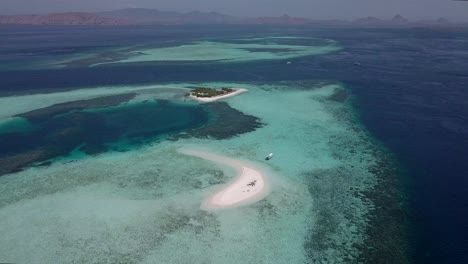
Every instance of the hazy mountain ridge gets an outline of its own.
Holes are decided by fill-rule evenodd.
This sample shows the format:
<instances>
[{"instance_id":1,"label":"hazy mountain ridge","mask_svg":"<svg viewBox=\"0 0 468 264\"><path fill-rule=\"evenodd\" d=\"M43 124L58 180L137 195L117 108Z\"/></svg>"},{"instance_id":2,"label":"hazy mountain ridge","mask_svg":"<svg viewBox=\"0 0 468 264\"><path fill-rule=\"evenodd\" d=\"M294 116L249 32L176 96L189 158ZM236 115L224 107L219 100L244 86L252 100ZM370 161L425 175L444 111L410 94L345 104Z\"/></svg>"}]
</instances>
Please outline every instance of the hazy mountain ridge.
<instances>
[{"instance_id":1,"label":"hazy mountain ridge","mask_svg":"<svg viewBox=\"0 0 468 264\"><path fill-rule=\"evenodd\" d=\"M222 14L215 12L206 12L194 11L187 13L183 13L172 11L161 11L153 9L135 8L128 8L119 10L96 13L97 15L109 18L121 19L126 19L138 24L223 24L236 22L238 19L231 16Z\"/></svg>"},{"instance_id":2,"label":"hazy mountain ridge","mask_svg":"<svg viewBox=\"0 0 468 264\"><path fill-rule=\"evenodd\" d=\"M14 24L37 25L128 25L134 23L125 19L117 18L108 18L99 16L92 13L80 12L68 12L66 13L58 13L43 15L22 15L4 16L0 16L0 24Z\"/></svg>"},{"instance_id":3,"label":"hazy mountain ridge","mask_svg":"<svg viewBox=\"0 0 468 264\"><path fill-rule=\"evenodd\" d=\"M242 23L249 24L275 24L294 25L307 24L312 23L310 19L303 18L299 18L291 17L286 14L285 15L278 17L262 17L247 19L242 21Z\"/></svg>"},{"instance_id":4,"label":"hazy mountain ridge","mask_svg":"<svg viewBox=\"0 0 468 264\"><path fill-rule=\"evenodd\" d=\"M299 25L316 24L339 25L358 25L381 26L399 26L438 25L447 25L451 23L445 18L441 18L434 20L415 21L411 22L409 20L398 14L391 19L382 19L370 16L352 21L340 20L321 20L305 18L293 17L286 15L275 17L238 18L215 12L206 12L194 11L186 13L182 13L173 11L162 11L153 9L135 8L128 8L111 11L93 13L79 12L56 13L44 15L20 15L0 16L0 24L20 24L43 25L140 25L144 24L153 25L203 24L248 24L271 25Z\"/></svg>"}]
</instances>

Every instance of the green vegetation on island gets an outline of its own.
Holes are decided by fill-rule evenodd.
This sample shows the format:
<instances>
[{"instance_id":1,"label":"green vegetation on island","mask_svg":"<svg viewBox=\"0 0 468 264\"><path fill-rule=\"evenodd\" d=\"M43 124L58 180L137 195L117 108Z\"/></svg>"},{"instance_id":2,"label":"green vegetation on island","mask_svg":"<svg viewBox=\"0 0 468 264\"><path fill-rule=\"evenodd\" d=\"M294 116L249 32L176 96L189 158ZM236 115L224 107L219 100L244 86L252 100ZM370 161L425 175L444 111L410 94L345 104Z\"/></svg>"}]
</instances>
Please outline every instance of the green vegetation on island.
<instances>
[{"instance_id":1,"label":"green vegetation on island","mask_svg":"<svg viewBox=\"0 0 468 264\"><path fill-rule=\"evenodd\" d=\"M186 95L191 95L197 97L212 97L224 95L228 94L235 91L234 89L230 88L213 89L213 88L200 87L194 89L188 94Z\"/></svg>"}]
</instances>

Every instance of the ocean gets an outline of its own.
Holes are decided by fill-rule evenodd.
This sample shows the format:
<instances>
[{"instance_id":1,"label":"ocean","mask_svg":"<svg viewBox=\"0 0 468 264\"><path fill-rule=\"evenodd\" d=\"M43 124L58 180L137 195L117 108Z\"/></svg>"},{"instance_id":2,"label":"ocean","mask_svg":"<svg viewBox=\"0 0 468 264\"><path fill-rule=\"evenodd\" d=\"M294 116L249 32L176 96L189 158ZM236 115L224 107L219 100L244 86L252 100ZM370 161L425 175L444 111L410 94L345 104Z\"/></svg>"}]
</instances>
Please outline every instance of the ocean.
<instances>
[{"instance_id":1,"label":"ocean","mask_svg":"<svg viewBox=\"0 0 468 264\"><path fill-rule=\"evenodd\" d=\"M0 262L73 263L415 263L468 263L468 196L468 90L468 31L424 28L317 27L303 26L138 26L116 27L48 26L1 26L0 31L0 210ZM188 147L251 161L268 168L271 191L263 200L244 206L217 211L201 210L200 205L205 198L234 177L233 171L201 159L182 155L179 150ZM200 104L185 96L193 87L245 87L249 92L216 103ZM263 159L270 151L276 154L270 162Z\"/></svg>"}]
</instances>

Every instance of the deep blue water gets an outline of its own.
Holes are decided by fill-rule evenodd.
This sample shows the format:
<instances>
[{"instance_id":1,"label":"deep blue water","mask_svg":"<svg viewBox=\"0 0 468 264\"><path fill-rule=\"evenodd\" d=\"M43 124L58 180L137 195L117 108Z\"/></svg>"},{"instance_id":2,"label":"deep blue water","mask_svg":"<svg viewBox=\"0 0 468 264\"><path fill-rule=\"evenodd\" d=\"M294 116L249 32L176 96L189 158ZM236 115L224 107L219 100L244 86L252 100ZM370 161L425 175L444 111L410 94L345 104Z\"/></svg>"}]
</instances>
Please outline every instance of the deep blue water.
<instances>
[{"instance_id":1,"label":"deep blue water","mask_svg":"<svg viewBox=\"0 0 468 264\"><path fill-rule=\"evenodd\" d=\"M345 48L340 52L322 56L295 59L291 65L286 65L283 61L253 62L238 64L149 64L115 65L88 69L77 64L65 69L49 70L0 71L0 94L8 94L79 88L85 86L153 83L157 82L202 81L244 81L261 83L279 81L326 80L343 82L356 98L355 103L362 121L372 134L394 153L402 168L402 177L409 200L409 212L413 223L410 236L414 247L414 258L417 263L468 263L468 35L468 31L422 29L344 28L270 27L213 26L209 27L125 27L121 28L53 27L0 27L0 65L13 61L20 64L70 53L94 50L114 46L124 46L137 43L151 43L155 45L166 45L198 38L212 37L216 38L271 35L293 35L332 38Z\"/></svg>"}]
</instances>

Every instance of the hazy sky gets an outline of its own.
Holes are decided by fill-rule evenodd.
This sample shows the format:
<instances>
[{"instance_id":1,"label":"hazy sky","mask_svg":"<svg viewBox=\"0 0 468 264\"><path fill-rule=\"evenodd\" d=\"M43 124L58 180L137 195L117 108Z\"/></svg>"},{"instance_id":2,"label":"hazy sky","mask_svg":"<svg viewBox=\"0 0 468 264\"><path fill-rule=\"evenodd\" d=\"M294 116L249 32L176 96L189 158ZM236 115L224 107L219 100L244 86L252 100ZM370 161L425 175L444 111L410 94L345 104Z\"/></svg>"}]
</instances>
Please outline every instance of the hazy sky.
<instances>
[{"instance_id":1,"label":"hazy sky","mask_svg":"<svg viewBox=\"0 0 468 264\"><path fill-rule=\"evenodd\" d=\"M197 10L204 11L215 11L242 17L261 16L275 16L287 13L287 15L314 18L343 18L347 19L368 16L375 16L383 18L390 17L398 13L410 19L416 19L445 17L458 20L468 20L468 1L436 0L0 0L0 14L16 14L73 11L102 11L130 7L153 8L162 10L189 11Z\"/></svg>"}]
</instances>

